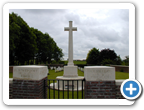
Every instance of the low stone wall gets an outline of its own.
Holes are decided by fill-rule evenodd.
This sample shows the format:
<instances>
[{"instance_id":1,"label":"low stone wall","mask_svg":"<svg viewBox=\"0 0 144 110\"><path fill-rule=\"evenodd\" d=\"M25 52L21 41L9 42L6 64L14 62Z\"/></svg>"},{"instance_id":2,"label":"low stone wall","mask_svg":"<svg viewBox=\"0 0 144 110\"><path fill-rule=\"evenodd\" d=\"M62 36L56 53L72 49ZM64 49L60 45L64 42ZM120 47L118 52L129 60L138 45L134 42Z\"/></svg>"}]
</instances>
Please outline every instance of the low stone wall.
<instances>
[{"instance_id":1,"label":"low stone wall","mask_svg":"<svg viewBox=\"0 0 144 110\"><path fill-rule=\"evenodd\" d=\"M111 67L115 67L115 71L124 72L129 73L129 66L116 65L110 65Z\"/></svg>"},{"instance_id":2,"label":"low stone wall","mask_svg":"<svg viewBox=\"0 0 144 110\"><path fill-rule=\"evenodd\" d=\"M46 88L44 93L44 81L45 79L45 84L47 83L46 81L47 77L39 81L34 81L18 80L14 80L14 86L13 84L13 80L11 77L9 80L9 99L34 99L38 98L39 99L43 99L43 96L47 97L47 90ZM125 80L116 80L114 81L85 81L84 98L87 99L124 99L120 91L120 87L122 83ZM14 98L13 96L14 93Z\"/></svg>"},{"instance_id":3,"label":"low stone wall","mask_svg":"<svg viewBox=\"0 0 144 110\"><path fill-rule=\"evenodd\" d=\"M14 71L13 78L15 79L10 78L9 81L9 99L42 99L46 97L47 97L47 89L43 87L46 85L47 85L47 67L43 67L43 68L39 66L37 67L33 66L35 67L32 68L28 67L19 67L15 68L14 66ZM87 99L124 99L120 91L120 87L122 83L125 80L115 80L115 71L114 67L101 67L97 66L93 67L85 67L84 70L85 81L84 88L84 98ZM29 71L31 73L27 74L25 73L25 71ZM36 73L36 68L39 70ZM18 72L21 71L20 73Z\"/></svg>"}]
</instances>

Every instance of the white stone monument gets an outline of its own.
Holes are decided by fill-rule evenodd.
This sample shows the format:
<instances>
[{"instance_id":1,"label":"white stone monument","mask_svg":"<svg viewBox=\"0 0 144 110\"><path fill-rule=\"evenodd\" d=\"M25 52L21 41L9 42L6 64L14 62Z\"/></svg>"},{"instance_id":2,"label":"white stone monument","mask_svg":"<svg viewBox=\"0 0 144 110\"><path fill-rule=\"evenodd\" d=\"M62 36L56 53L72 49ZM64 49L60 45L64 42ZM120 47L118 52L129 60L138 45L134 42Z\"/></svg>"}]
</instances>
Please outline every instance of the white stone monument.
<instances>
[{"instance_id":1,"label":"white stone monument","mask_svg":"<svg viewBox=\"0 0 144 110\"><path fill-rule=\"evenodd\" d=\"M69 31L69 46L68 50L69 48L68 52L69 50L68 55L69 56L68 60L69 58L68 62L68 66L64 66L64 75L62 76L69 77L78 77L77 70L77 66L74 66L73 61L73 35L72 31L77 31L77 28L76 27L72 27L72 21L69 21L69 27L65 27L64 30L65 31Z\"/></svg>"},{"instance_id":2,"label":"white stone monument","mask_svg":"<svg viewBox=\"0 0 144 110\"><path fill-rule=\"evenodd\" d=\"M77 31L77 28L76 27L72 27L72 21L69 21L69 27L65 27L64 30L65 31L69 31L69 42L68 55L69 59L68 57L69 61L68 59L68 65L66 66L64 66L64 72L63 76L59 76L55 78L58 80L60 80L59 83L59 90L63 90L63 87L65 91L66 89L67 91L68 84L70 88L71 87L73 87L75 91L76 89L77 91L77 86L78 84L78 90L82 90L82 85L81 80L82 80L85 78L81 76L78 76L77 69L79 67L75 66L74 67L73 58L73 35L72 31ZM55 83L55 89L58 89L58 83L59 82ZM73 83L72 85L72 81L69 80L79 80L78 83L77 85L77 82L78 81L73 81ZM64 88L63 86L63 80L65 80L64 82ZM53 87L53 84L49 85L52 87ZM72 90L71 88L69 89Z\"/></svg>"}]
</instances>

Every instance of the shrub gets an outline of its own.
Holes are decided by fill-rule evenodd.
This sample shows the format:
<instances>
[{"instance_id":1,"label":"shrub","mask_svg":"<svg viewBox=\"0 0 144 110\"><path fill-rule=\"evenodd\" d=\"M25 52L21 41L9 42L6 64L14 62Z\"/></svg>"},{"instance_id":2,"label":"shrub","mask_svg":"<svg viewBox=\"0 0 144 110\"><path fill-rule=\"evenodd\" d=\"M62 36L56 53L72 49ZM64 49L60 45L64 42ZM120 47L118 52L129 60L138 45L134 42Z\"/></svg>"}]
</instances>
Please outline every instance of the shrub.
<instances>
[{"instance_id":1,"label":"shrub","mask_svg":"<svg viewBox=\"0 0 144 110\"><path fill-rule=\"evenodd\" d=\"M113 64L113 61L109 59L106 59L102 60L101 64L103 65L110 64L108 65Z\"/></svg>"},{"instance_id":2,"label":"shrub","mask_svg":"<svg viewBox=\"0 0 144 110\"><path fill-rule=\"evenodd\" d=\"M59 61L59 64L65 64L65 61Z\"/></svg>"}]
</instances>

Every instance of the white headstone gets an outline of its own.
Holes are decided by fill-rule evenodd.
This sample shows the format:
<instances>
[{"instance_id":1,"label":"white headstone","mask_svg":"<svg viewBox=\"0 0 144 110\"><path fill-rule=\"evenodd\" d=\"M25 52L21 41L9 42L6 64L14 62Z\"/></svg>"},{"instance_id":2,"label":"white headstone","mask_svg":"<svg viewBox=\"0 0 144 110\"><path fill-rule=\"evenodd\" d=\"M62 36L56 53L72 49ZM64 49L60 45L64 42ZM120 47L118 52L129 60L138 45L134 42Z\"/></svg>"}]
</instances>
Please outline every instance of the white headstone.
<instances>
[{"instance_id":1,"label":"white headstone","mask_svg":"<svg viewBox=\"0 0 144 110\"><path fill-rule=\"evenodd\" d=\"M50 67L52 71L53 68L54 67Z\"/></svg>"},{"instance_id":2,"label":"white headstone","mask_svg":"<svg viewBox=\"0 0 144 110\"><path fill-rule=\"evenodd\" d=\"M59 72L61 69L59 66L58 68Z\"/></svg>"}]
</instances>

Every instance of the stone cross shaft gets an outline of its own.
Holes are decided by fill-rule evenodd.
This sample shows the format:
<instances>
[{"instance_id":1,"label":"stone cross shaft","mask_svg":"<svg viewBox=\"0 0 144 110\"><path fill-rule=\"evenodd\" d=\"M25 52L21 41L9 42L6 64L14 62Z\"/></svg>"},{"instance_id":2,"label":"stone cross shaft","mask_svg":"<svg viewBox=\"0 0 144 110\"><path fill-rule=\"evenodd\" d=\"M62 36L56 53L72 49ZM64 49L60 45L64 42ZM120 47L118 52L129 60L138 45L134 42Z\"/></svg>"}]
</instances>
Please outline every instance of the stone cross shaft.
<instances>
[{"instance_id":1,"label":"stone cross shaft","mask_svg":"<svg viewBox=\"0 0 144 110\"><path fill-rule=\"evenodd\" d=\"M69 27L65 27L64 30L65 31L69 31L69 49L68 47L69 51L69 57L68 60L69 58L68 62L68 66L74 66L73 61L73 35L72 31L77 31L77 27L72 27L72 21L69 21Z\"/></svg>"}]
</instances>

